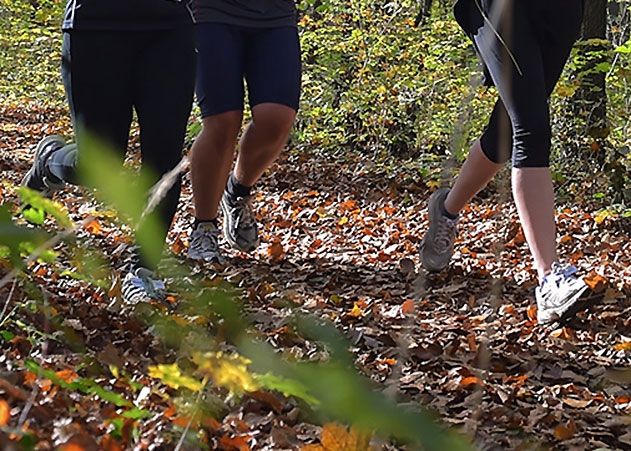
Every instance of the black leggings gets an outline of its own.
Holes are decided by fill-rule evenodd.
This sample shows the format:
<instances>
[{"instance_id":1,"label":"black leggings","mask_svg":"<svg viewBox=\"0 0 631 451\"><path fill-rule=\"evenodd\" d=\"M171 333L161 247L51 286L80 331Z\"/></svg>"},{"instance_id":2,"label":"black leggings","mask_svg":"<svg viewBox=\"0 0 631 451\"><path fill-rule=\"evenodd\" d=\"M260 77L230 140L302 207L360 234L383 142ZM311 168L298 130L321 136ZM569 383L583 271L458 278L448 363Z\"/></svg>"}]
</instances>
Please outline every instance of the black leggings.
<instances>
[{"instance_id":1,"label":"black leggings","mask_svg":"<svg viewBox=\"0 0 631 451\"><path fill-rule=\"evenodd\" d=\"M148 31L72 31L64 33L62 74L75 128L84 129L116 150L122 164L127 148L133 111L135 110L139 121L142 162L157 182L164 174L175 168L181 159L185 134L193 100L195 69L194 31L192 26L184 26L176 29ZM51 172L66 181L76 183L77 159L81 158L81 141L77 151L75 146L67 146L61 151L54 153L49 165ZM181 182L179 178L154 212L162 228L160 237L163 242L174 217L179 199ZM140 247L140 264L153 269L157 263L156 259L147 256L156 253L144 252Z\"/></svg>"},{"instance_id":2,"label":"black leggings","mask_svg":"<svg viewBox=\"0 0 631 451\"><path fill-rule=\"evenodd\" d=\"M474 39L481 57L498 89L500 98L495 105L488 125L481 139L481 146L486 156L493 162L502 163L508 161L512 152L513 167L548 167L550 162L551 130L548 100L557 83L579 33L583 14L583 0L475 0L487 17L476 31Z\"/></svg>"}]
</instances>

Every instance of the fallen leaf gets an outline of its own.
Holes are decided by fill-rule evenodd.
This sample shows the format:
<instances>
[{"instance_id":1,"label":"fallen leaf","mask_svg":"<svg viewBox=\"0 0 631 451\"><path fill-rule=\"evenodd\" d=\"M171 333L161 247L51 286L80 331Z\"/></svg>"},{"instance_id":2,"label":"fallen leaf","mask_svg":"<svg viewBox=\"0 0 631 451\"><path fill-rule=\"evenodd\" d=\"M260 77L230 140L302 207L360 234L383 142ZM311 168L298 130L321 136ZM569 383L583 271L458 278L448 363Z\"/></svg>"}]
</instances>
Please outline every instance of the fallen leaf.
<instances>
[{"instance_id":1,"label":"fallen leaf","mask_svg":"<svg viewBox=\"0 0 631 451\"><path fill-rule=\"evenodd\" d=\"M102 227L100 223L97 219L94 219L88 223L84 226L84 229L89 233L95 235L99 235L102 231Z\"/></svg>"},{"instance_id":2,"label":"fallen leaf","mask_svg":"<svg viewBox=\"0 0 631 451\"><path fill-rule=\"evenodd\" d=\"M579 400L571 398L563 398L563 403L571 407L580 409L588 406L594 401L592 400Z\"/></svg>"},{"instance_id":3,"label":"fallen leaf","mask_svg":"<svg viewBox=\"0 0 631 451\"><path fill-rule=\"evenodd\" d=\"M476 338L474 334L469 334L467 337L468 345L470 352L476 352L478 347L477 348L477 343Z\"/></svg>"},{"instance_id":4,"label":"fallen leaf","mask_svg":"<svg viewBox=\"0 0 631 451\"><path fill-rule=\"evenodd\" d=\"M613 348L614 349L618 351L631 351L631 341L627 342L625 342L614 345Z\"/></svg>"},{"instance_id":5,"label":"fallen leaf","mask_svg":"<svg viewBox=\"0 0 631 451\"><path fill-rule=\"evenodd\" d=\"M357 429L353 427L349 429L345 426L335 423L328 423L323 426L321 437L321 444L324 450L329 451L364 451L369 449L369 444L370 438L368 434L360 433Z\"/></svg>"},{"instance_id":6,"label":"fallen leaf","mask_svg":"<svg viewBox=\"0 0 631 451\"><path fill-rule=\"evenodd\" d=\"M171 245L170 247L173 253L178 255L182 253L186 248L186 246L184 242L180 236L179 235Z\"/></svg>"},{"instance_id":7,"label":"fallen leaf","mask_svg":"<svg viewBox=\"0 0 631 451\"><path fill-rule=\"evenodd\" d=\"M392 366L396 365L397 361L396 359L391 358L388 358L384 359L380 359L375 361L376 365L377 364Z\"/></svg>"},{"instance_id":8,"label":"fallen leaf","mask_svg":"<svg viewBox=\"0 0 631 451\"><path fill-rule=\"evenodd\" d=\"M71 383L78 379L79 377L76 372L75 372L71 369L66 369L64 370L58 371L55 373L58 378L67 383Z\"/></svg>"},{"instance_id":9,"label":"fallen leaf","mask_svg":"<svg viewBox=\"0 0 631 451\"><path fill-rule=\"evenodd\" d=\"M615 402L618 404L624 404L631 403L631 396L626 395L622 395L615 398Z\"/></svg>"},{"instance_id":10,"label":"fallen leaf","mask_svg":"<svg viewBox=\"0 0 631 451\"><path fill-rule=\"evenodd\" d=\"M227 451L249 451L250 449L247 436L240 436L230 437L229 435L225 435L221 437L219 444L220 449Z\"/></svg>"},{"instance_id":11,"label":"fallen leaf","mask_svg":"<svg viewBox=\"0 0 631 451\"><path fill-rule=\"evenodd\" d=\"M102 438L100 445L100 449L103 451L123 451L123 447L110 435L108 435Z\"/></svg>"},{"instance_id":12,"label":"fallen leaf","mask_svg":"<svg viewBox=\"0 0 631 451\"><path fill-rule=\"evenodd\" d=\"M607 285L607 279L593 271L582 279L588 286L592 291L599 292L605 289Z\"/></svg>"},{"instance_id":13,"label":"fallen leaf","mask_svg":"<svg viewBox=\"0 0 631 451\"><path fill-rule=\"evenodd\" d=\"M62 445L57 449L60 451L87 451L84 447L78 444L74 443L67 443Z\"/></svg>"},{"instance_id":14,"label":"fallen leaf","mask_svg":"<svg viewBox=\"0 0 631 451\"><path fill-rule=\"evenodd\" d=\"M413 314L415 310L415 303L413 300L409 299L405 301L402 303L401 308L402 313L406 315Z\"/></svg>"},{"instance_id":15,"label":"fallen leaf","mask_svg":"<svg viewBox=\"0 0 631 451\"><path fill-rule=\"evenodd\" d=\"M0 427L2 427L7 426L10 420L10 407L6 400L1 399L3 400L0 400Z\"/></svg>"},{"instance_id":16,"label":"fallen leaf","mask_svg":"<svg viewBox=\"0 0 631 451\"><path fill-rule=\"evenodd\" d=\"M479 378L475 376L464 377L460 382L460 387L467 389L471 388L477 385L478 386L483 386L484 382Z\"/></svg>"},{"instance_id":17,"label":"fallen leaf","mask_svg":"<svg viewBox=\"0 0 631 451\"><path fill-rule=\"evenodd\" d=\"M279 238L274 238L271 243L267 249L267 254L271 261L278 262L284 259L285 255L285 251L281 243Z\"/></svg>"},{"instance_id":18,"label":"fallen leaf","mask_svg":"<svg viewBox=\"0 0 631 451\"><path fill-rule=\"evenodd\" d=\"M358 318L363 317L364 313L363 309L359 306L358 302L355 302L352 309L347 313L347 315L354 318Z\"/></svg>"},{"instance_id":19,"label":"fallen leaf","mask_svg":"<svg viewBox=\"0 0 631 451\"><path fill-rule=\"evenodd\" d=\"M532 321L537 321L537 306L535 305L530 305L527 309L527 317Z\"/></svg>"},{"instance_id":20,"label":"fallen leaf","mask_svg":"<svg viewBox=\"0 0 631 451\"><path fill-rule=\"evenodd\" d=\"M575 332L571 329L567 327L563 327L552 332L550 334L551 337L557 338L569 341L575 341L576 337Z\"/></svg>"},{"instance_id":21,"label":"fallen leaf","mask_svg":"<svg viewBox=\"0 0 631 451\"><path fill-rule=\"evenodd\" d=\"M569 420L567 424L561 425L556 426L554 430L554 434L557 439L562 441L571 439L576 434L577 430L576 424L573 420Z\"/></svg>"}]
</instances>

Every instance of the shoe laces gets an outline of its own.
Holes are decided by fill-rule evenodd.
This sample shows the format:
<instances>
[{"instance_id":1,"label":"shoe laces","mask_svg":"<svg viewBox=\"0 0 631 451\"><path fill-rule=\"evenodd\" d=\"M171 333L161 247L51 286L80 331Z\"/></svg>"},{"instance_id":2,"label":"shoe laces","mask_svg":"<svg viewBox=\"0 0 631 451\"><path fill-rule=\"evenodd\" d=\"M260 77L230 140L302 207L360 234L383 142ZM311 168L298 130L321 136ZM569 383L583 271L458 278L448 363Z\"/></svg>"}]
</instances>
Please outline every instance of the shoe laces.
<instances>
[{"instance_id":1,"label":"shoe laces","mask_svg":"<svg viewBox=\"0 0 631 451\"><path fill-rule=\"evenodd\" d=\"M197 248L201 249L206 252L211 252L216 253L219 249L219 230L213 225L206 225L202 224L197 226L191 237L191 246Z\"/></svg>"},{"instance_id":2,"label":"shoe laces","mask_svg":"<svg viewBox=\"0 0 631 451\"><path fill-rule=\"evenodd\" d=\"M238 197L233 205L237 213L235 223L235 228L240 229L245 229L245 230L254 228L256 224L256 219L253 210L252 203L253 201L252 196Z\"/></svg>"},{"instance_id":3,"label":"shoe laces","mask_svg":"<svg viewBox=\"0 0 631 451\"><path fill-rule=\"evenodd\" d=\"M457 229L458 219L451 219L444 216L441 216L438 221L437 231L435 237L435 248L440 254L447 252L451 246L457 233Z\"/></svg>"},{"instance_id":4,"label":"shoe laces","mask_svg":"<svg viewBox=\"0 0 631 451\"><path fill-rule=\"evenodd\" d=\"M145 268L140 268L136 270L131 282L134 287L144 290L149 297L156 299L160 299L165 296L166 288L164 281L160 279L151 271Z\"/></svg>"},{"instance_id":5,"label":"shoe laces","mask_svg":"<svg viewBox=\"0 0 631 451\"><path fill-rule=\"evenodd\" d=\"M550 273L544 277L541 285L549 284L553 284L558 288L567 280L574 277L577 272L577 268L571 265L555 262L552 266Z\"/></svg>"}]
</instances>

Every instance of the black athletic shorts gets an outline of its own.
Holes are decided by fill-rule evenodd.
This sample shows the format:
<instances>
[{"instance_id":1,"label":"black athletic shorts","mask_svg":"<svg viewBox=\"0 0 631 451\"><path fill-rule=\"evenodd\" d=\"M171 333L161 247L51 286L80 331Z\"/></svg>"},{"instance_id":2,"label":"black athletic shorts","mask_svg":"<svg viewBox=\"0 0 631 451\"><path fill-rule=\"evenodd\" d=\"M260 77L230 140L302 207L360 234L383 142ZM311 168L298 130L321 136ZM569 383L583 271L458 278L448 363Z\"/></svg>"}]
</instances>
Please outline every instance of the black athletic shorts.
<instances>
[{"instance_id":1,"label":"black athletic shorts","mask_svg":"<svg viewBox=\"0 0 631 451\"><path fill-rule=\"evenodd\" d=\"M298 110L301 88L301 56L298 32L295 27L261 28L244 27L219 23L198 23L196 29L198 59L196 93L202 116L206 117L230 111L243 110L245 93L244 82L246 82L250 108L262 103L276 103Z\"/></svg>"}]
</instances>

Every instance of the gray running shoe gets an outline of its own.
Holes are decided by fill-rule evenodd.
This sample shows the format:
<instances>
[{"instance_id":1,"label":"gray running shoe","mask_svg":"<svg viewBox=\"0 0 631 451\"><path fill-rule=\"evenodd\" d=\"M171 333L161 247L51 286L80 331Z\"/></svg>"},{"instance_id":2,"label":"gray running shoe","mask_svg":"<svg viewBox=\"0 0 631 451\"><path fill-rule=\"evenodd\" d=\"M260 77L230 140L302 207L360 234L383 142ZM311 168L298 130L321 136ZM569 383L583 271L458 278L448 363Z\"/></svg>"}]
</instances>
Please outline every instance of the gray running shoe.
<instances>
[{"instance_id":1,"label":"gray running shoe","mask_svg":"<svg viewBox=\"0 0 631 451\"><path fill-rule=\"evenodd\" d=\"M234 200L229 196L227 192L224 192L221 202L221 206L224 218L223 227L224 236L230 245L235 249L246 252L251 252L259 245L258 227L252 205L252 196L239 197Z\"/></svg>"},{"instance_id":2,"label":"gray running shoe","mask_svg":"<svg viewBox=\"0 0 631 451\"><path fill-rule=\"evenodd\" d=\"M160 301L164 301L166 297L166 291L165 282L157 277L153 272L146 268L139 267L130 271L123 279L121 288L123 301L127 304L134 305L144 302L149 302L153 300Z\"/></svg>"},{"instance_id":3,"label":"gray running shoe","mask_svg":"<svg viewBox=\"0 0 631 451\"><path fill-rule=\"evenodd\" d=\"M561 321L568 318L577 312L580 305L579 301L589 288L582 278L576 277L577 269L573 266L554 263L552 267L552 272L545 277L535 291L537 306L537 319L540 324L545 324L557 321Z\"/></svg>"},{"instance_id":4,"label":"gray running shoe","mask_svg":"<svg viewBox=\"0 0 631 451\"><path fill-rule=\"evenodd\" d=\"M213 263L223 264L224 260L221 254L219 243L219 230L213 222L201 223L192 231L190 238L190 244L188 250L188 258L192 260Z\"/></svg>"},{"instance_id":5,"label":"gray running shoe","mask_svg":"<svg viewBox=\"0 0 631 451\"><path fill-rule=\"evenodd\" d=\"M55 177L51 176L46 166L47 161L52 154L67 145L61 136L52 135L41 140L36 147L33 162L31 167L22 180L22 185L39 192L44 196L49 197L55 191L62 189L66 184Z\"/></svg>"},{"instance_id":6,"label":"gray running shoe","mask_svg":"<svg viewBox=\"0 0 631 451\"><path fill-rule=\"evenodd\" d=\"M453 220L444 216L441 208L449 192L449 188L441 188L431 195L429 202L428 210L429 216L429 228L421 244L420 249L421 261L424 268L429 271L433 272L437 272L441 271L447 267L454 251L454 244L457 234L457 229L458 219Z\"/></svg>"}]
</instances>

